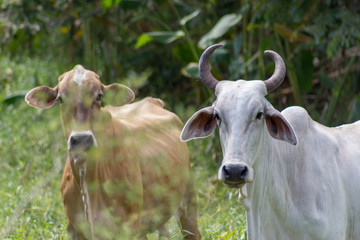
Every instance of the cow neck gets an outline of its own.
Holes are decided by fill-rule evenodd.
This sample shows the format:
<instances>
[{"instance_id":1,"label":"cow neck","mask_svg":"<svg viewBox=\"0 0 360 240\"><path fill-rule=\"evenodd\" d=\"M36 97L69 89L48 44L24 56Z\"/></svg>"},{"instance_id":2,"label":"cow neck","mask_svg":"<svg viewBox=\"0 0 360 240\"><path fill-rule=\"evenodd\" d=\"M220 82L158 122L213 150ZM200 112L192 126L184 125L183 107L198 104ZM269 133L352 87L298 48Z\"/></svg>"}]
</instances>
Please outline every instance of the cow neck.
<instances>
[{"instance_id":1,"label":"cow neck","mask_svg":"<svg viewBox=\"0 0 360 240\"><path fill-rule=\"evenodd\" d=\"M272 218L276 216L281 218L285 218L286 213L282 207L287 205L288 180L288 175L286 166L288 165L286 162L289 156L283 156L289 147L288 143L274 139L270 135L266 134L261 141L267 144L259 144L261 147L254 158L256 158L254 166L254 181L246 186L248 196L246 201L248 201L250 206L247 212L247 217L256 218L249 221L255 221L254 226L260 227L258 226L268 223L265 221L271 221Z\"/></svg>"},{"instance_id":2,"label":"cow neck","mask_svg":"<svg viewBox=\"0 0 360 240\"><path fill-rule=\"evenodd\" d=\"M113 179L114 181L118 181L119 177L118 175L120 171L116 171L116 169L121 169L123 159L127 158L122 141L123 140L122 135L126 134L126 127L118 121L114 121L107 126L107 130L105 135L98 139L99 145L99 151L107 154L105 158L104 155L96 155L103 159L91 159L92 164L87 164L86 168L82 169L77 169L77 174L79 177L78 186L80 190L85 216L91 228L92 232L91 234L94 235L93 223L96 216L94 210L100 208L109 203L108 198L102 188L102 184L108 179ZM112 144L104 144L105 139L111 141L116 138L116 146L108 148ZM89 184L95 184L97 188L89 192L88 187ZM125 177L122 181L128 181L126 174ZM114 151L124 153L116 155ZM94 133L95 136L99 136L99 134Z\"/></svg>"},{"instance_id":3,"label":"cow neck","mask_svg":"<svg viewBox=\"0 0 360 240\"><path fill-rule=\"evenodd\" d=\"M121 133L121 126L118 126L115 130L114 125L114 121L110 122L112 123L106 126L106 131L98 132L94 132L95 137L96 136L99 143L97 151L102 154L93 155L87 167L87 172L86 170L87 178L86 176L87 181L91 182L95 182L101 183L107 180L104 176L106 172L107 174L112 173L113 166L117 164L118 158L117 160L114 153L115 149L117 150L121 149ZM114 146L115 138L116 140L116 146Z\"/></svg>"},{"instance_id":4,"label":"cow neck","mask_svg":"<svg viewBox=\"0 0 360 240\"><path fill-rule=\"evenodd\" d=\"M118 125L114 129L114 122L113 122L107 126L106 132L102 132L101 134L95 132L94 135L98 137L97 139L99 143L97 151L103 154L95 154L91 159L84 172L83 181L82 179L83 184L81 187L81 182L79 177L79 182L81 190L84 190L88 204L88 219L93 220L95 216L92 216L91 213L96 214L92 211L107 202L107 196L104 192L102 188L103 183L110 179L114 180L119 179L119 171L115 171L123 165L119 162L126 158L125 154L115 154L115 151L124 153L122 144L122 140L121 136L123 132L122 126ZM93 184L97 187L92 189L90 192L86 190L89 184ZM116 146L113 146L114 140L116 137ZM80 176L79 170L77 173ZM103 142L108 141L110 142Z\"/></svg>"},{"instance_id":5,"label":"cow neck","mask_svg":"<svg viewBox=\"0 0 360 240\"><path fill-rule=\"evenodd\" d=\"M94 229L94 225L93 221L94 221L92 209L94 207L98 204L99 199L95 197L97 194L93 194L89 193L88 188L88 181L93 182L96 178L96 181L100 181L104 180L98 178L103 176L103 171L107 172L109 164L111 165L111 162L104 163L100 160L97 161L93 159L91 160L96 162L92 164L86 164L79 168L74 166L74 168L78 177L78 181L75 180L76 185L80 192L86 221L87 221L90 227L92 239L95 239ZM113 139L115 135L114 134L114 130L111 124L111 129L108 133L106 137L103 138L107 139L109 138ZM113 154L108 152L109 156L106 161L109 161L109 159L113 159ZM94 134L97 135L99 134Z\"/></svg>"}]
</instances>

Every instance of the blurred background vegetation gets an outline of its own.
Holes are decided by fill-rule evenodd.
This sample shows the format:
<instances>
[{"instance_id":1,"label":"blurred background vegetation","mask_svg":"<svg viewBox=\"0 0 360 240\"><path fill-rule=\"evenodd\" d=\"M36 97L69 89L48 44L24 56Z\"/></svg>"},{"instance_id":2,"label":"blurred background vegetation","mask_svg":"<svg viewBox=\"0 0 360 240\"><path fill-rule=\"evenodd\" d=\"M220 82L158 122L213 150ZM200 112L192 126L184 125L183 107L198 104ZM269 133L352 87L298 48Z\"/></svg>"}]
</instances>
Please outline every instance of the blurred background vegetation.
<instances>
[{"instance_id":1,"label":"blurred background vegetation","mask_svg":"<svg viewBox=\"0 0 360 240\"><path fill-rule=\"evenodd\" d=\"M38 85L56 86L59 75L79 64L100 74L103 83L121 82L135 90L138 99L149 95L162 98L167 104L169 109L177 113L184 122L200 107L208 106L214 99L213 94L203 86L198 77L197 62L203 50L211 44L221 42L226 45L214 53L212 59L213 74L219 79L264 79L272 74L274 66L271 60L263 56L264 50L271 49L277 52L284 58L287 68L287 76L282 85L267 97L279 111L290 105L303 105L314 119L328 126L335 126L360 119L360 27L360 3L356 0L339 1L333 0L212 0L206 1L190 0L36 0L0 0L0 200L0 238L19 239L62 239L66 237L66 222L60 195L60 180L66 154L66 147L59 120L59 113L57 108L44 112L27 107L23 99L27 91ZM222 158L216 134L208 139L189 142L199 195L199 222L204 239L246 239L244 211L237 200L237 192L226 189L215 181L218 165ZM172 239L179 238L178 232Z\"/></svg>"}]
</instances>

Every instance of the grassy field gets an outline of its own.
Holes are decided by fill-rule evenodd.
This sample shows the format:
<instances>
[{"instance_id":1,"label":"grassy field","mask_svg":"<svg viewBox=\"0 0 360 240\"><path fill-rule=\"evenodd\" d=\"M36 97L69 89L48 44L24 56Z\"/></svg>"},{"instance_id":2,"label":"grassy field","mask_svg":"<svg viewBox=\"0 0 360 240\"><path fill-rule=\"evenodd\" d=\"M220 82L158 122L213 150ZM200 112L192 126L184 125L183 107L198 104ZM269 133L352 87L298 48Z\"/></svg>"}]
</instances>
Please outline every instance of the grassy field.
<instances>
[{"instance_id":1,"label":"grassy field","mask_svg":"<svg viewBox=\"0 0 360 240\"><path fill-rule=\"evenodd\" d=\"M0 73L0 137L0 200L0 239L67 239L65 213L63 209L60 188L61 177L66 156L66 141L63 135L60 123L58 107L42 111L27 106L21 93L17 96L5 98L11 94L30 89L37 85L44 84L54 86L61 70L49 61L34 59L26 59L15 63L0 57L0 67L5 70ZM204 239L246 239L244 211L238 199L238 193L228 189L216 180L217 170L221 157L216 137L203 140L193 141L189 143L192 165L198 193L199 217L199 227ZM184 121L194 112L195 108L189 108L179 105L173 109ZM181 239L179 231L175 223L171 220L171 239ZM156 234L149 234L148 239L156 239Z\"/></svg>"}]
</instances>

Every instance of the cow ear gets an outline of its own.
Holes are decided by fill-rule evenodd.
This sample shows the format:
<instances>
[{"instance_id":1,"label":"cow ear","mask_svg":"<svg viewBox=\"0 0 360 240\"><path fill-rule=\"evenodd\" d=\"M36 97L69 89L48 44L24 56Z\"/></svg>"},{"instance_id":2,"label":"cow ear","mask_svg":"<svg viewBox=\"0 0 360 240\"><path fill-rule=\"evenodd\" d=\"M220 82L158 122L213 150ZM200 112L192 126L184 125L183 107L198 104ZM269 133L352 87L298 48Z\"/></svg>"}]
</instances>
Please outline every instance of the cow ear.
<instances>
[{"instance_id":1,"label":"cow ear","mask_svg":"<svg viewBox=\"0 0 360 240\"><path fill-rule=\"evenodd\" d=\"M198 111L188 120L183 129L180 136L181 141L185 142L186 141L197 138L204 138L210 135L214 130L217 122L216 118L214 118L214 108L212 107L208 107L202 109Z\"/></svg>"},{"instance_id":2,"label":"cow ear","mask_svg":"<svg viewBox=\"0 0 360 240\"><path fill-rule=\"evenodd\" d=\"M51 108L56 102L57 94L57 88L52 88L45 86L40 86L33 89L29 92L27 94L25 97L25 102L26 100L27 104L33 107L43 109Z\"/></svg>"},{"instance_id":3,"label":"cow ear","mask_svg":"<svg viewBox=\"0 0 360 240\"><path fill-rule=\"evenodd\" d=\"M282 140L294 145L297 145L297 138L295 133L291 126L279 111L278 111L269 104L266 109L265 112L265 118L268 131L271 136L276 139Z\"/></svg>"},{"instance_id":4,"label":"cow ear","mask_svg":"<svg viewBox=\"0 0 360 240\"><path fill-rule=\"evenodd\" d=\"M104 97L103 99L104 105L119 106L132 102L134 100L135 96L134 92L129 88L124 85L115 83L105 86L104 87Z\"/></svg>"}]
</instances>

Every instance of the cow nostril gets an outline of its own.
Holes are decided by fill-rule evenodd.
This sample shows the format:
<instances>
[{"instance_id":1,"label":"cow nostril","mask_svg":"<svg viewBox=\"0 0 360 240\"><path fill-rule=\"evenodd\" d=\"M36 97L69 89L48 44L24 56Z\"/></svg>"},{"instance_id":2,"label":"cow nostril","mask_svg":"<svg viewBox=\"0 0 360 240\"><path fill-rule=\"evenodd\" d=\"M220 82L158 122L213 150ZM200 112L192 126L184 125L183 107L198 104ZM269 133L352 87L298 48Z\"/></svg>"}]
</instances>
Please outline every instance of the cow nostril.
<instances>
[{"instance_id":1,"label":"cow nostril","mask_svg":"<svg viewBox=\"0 0 360 240\"><path fill-rule=\"evenodd\" d=\"M76 138L72 137L70 139L70 145L74 147L77 145L78 145L78 140Z\"/></svg>"},{"instance_id":2,"label":"cow nostril","mask_svg":"<svg viewBox=\"0 0 360 240\"><path fill-rule=\"evenodd\" d=\"M226 180L230 178L230 175L229 170L230 170L226 165L223 167L223 171L225 179Z\"/></svg>"},{"instance_id":3,"label":"cow nostril","mask_svg":"<svg viewBox=\"0 0 360 240\"><path fill-rule=\"evenodd\" d=\"M71 135L69 141L69 150L81 149L86 150L91 147L95 145L96 145L94 138L92 134L84 133L75 133Z\"/></svg>"},{"instance_id":4,"label":"cow nostril","mask_svg":"<svg viewBox=\"0 0 360 240\"><path fill-rule=\"evenodd\" d=\"M222 171L224 181L230 183L239 183L244 182L247 178L249 174L249 170L247 166L244 164L243 164L230 163L223 166Z\"/></svg>"},{"instance_id":5,"label":"cow nostril","mask_svg":"<svg viewBox=\"0 0 360 240\"><path fill-rule=\"evenodd\" d=\"M242 170L240 172L240 177L244 179L246 178L248 174L248 170L247 166L244 166Z\"/></svg>"}]
</instances>

